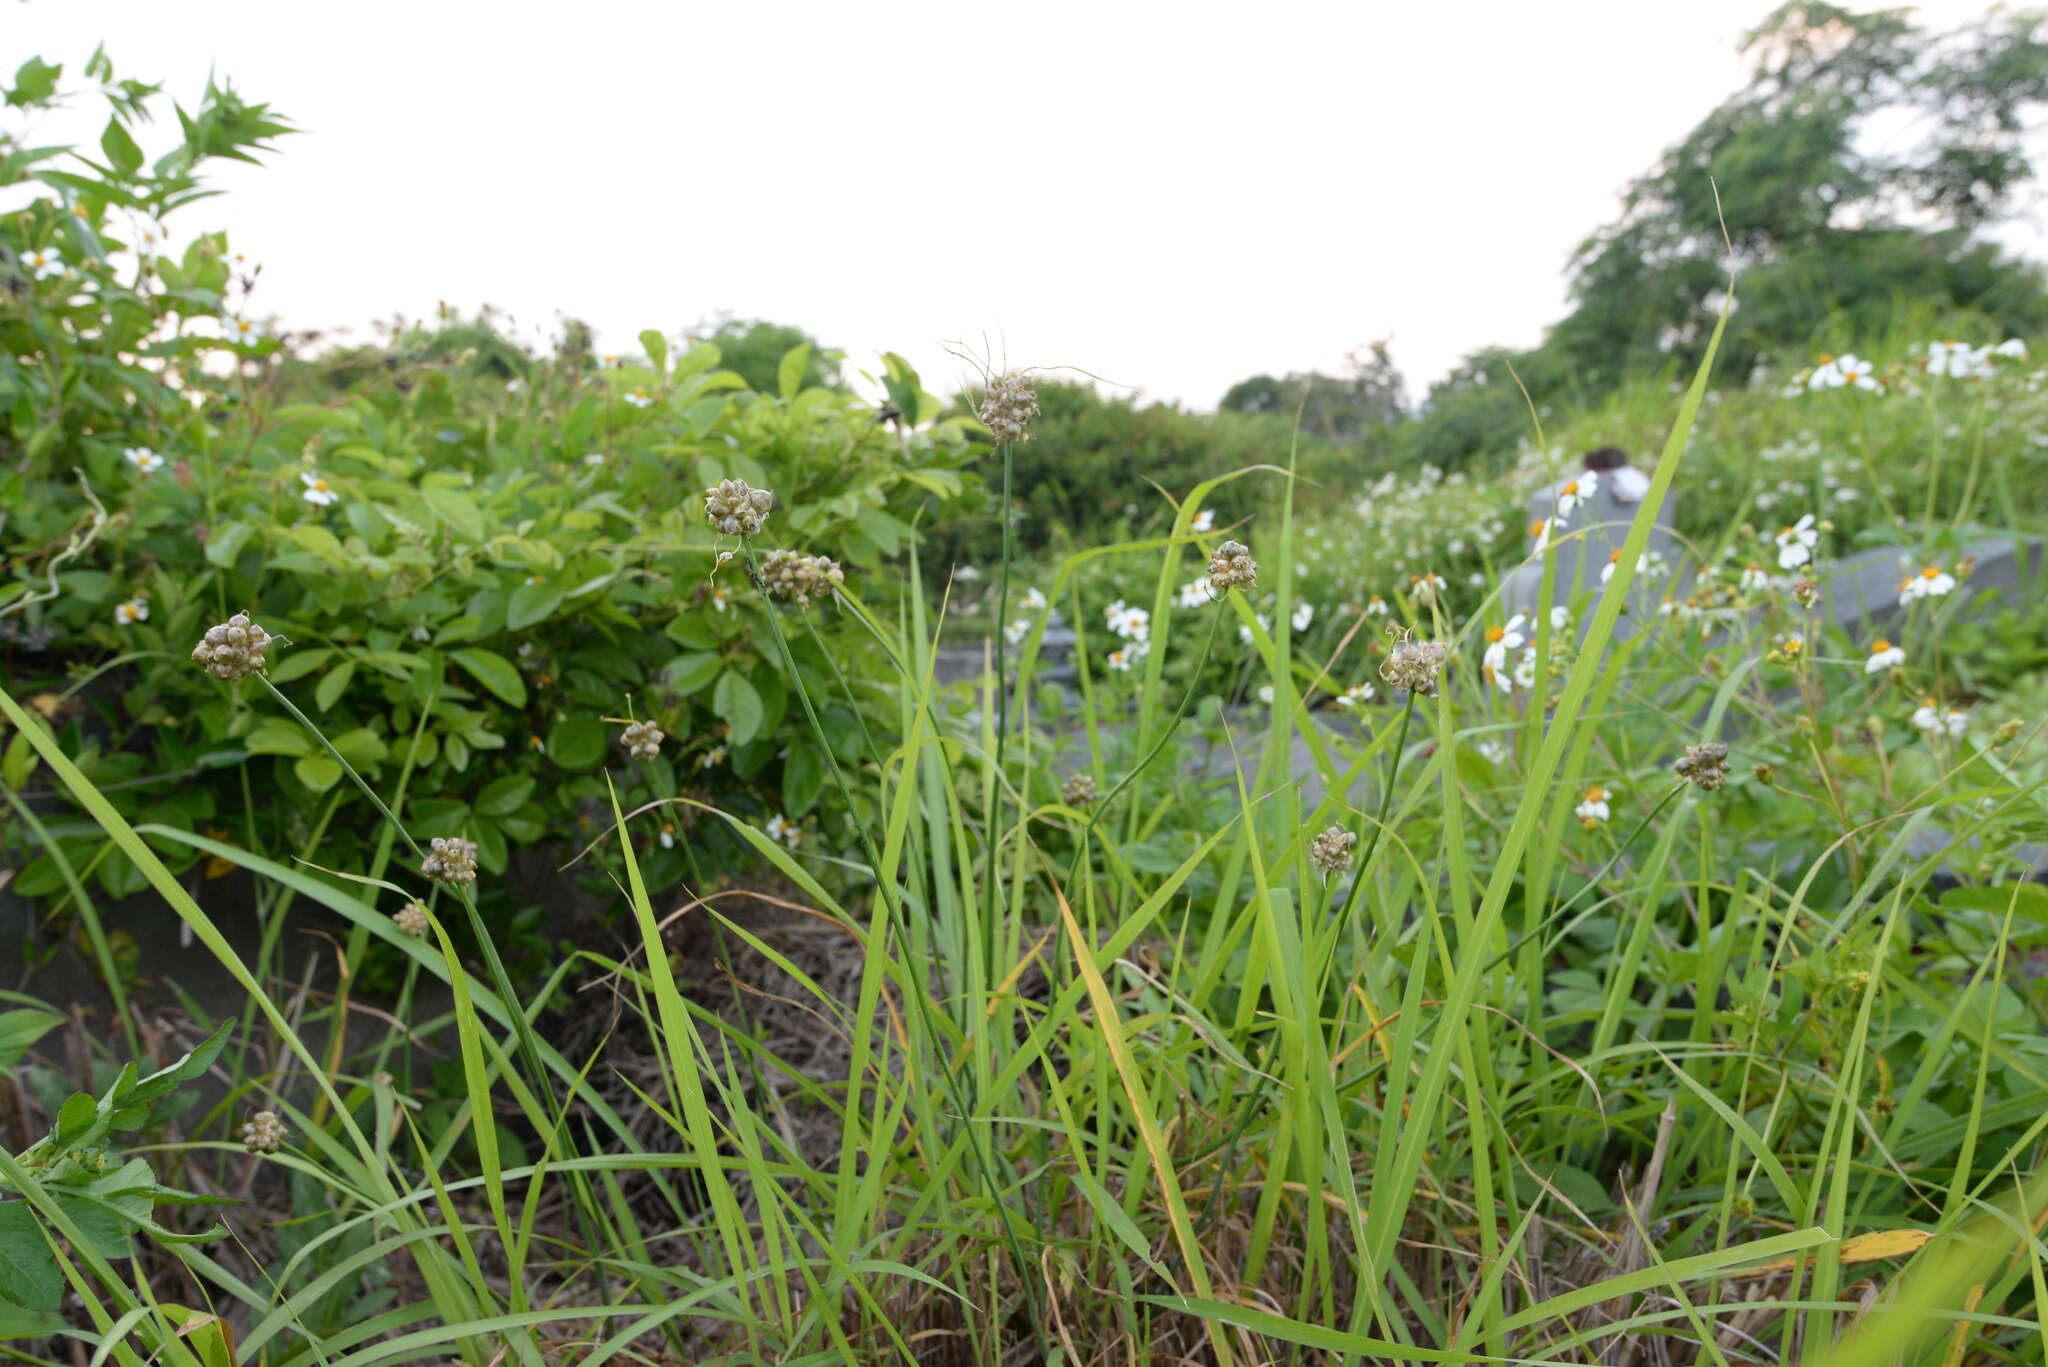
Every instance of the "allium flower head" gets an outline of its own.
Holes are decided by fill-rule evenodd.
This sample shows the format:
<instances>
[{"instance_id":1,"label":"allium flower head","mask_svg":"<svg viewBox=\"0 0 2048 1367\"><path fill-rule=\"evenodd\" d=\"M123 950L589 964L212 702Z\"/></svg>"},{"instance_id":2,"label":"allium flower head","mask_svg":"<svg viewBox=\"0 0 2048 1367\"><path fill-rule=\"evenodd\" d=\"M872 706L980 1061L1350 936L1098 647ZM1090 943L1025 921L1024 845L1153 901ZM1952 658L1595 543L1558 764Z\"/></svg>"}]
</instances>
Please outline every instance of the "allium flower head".
<instances>
[{"instance_id":1,"label":"allium flower head","mask_svg":"<svg viewBox=\"0 0 2048 1367\"><path fill-rule=\"evenodd\" d=\"M434 837L430 843L430 850L422 864L420 872L427 878L452 884L473 884L476 880L476 846L473 841L460 837Z\"/></svg>"},{"instance_id":2,"label":"allium flower head","mask_svg":"<svg viewBox=\"0 0 2048 1367\"><path fill-rule=\"evenodd\" d=\"M785 549L768 552L762 561L760 571L763 590L771 597L786 598L803 604L814 598L829 598L836 586L844 583L844 573L837 563L822 555L808 555Z\"/></svg>"},{"instance_id":3,"label":"allium flower head","mask_svg":"<svg viewBox=\"0 0 2048 1367\"><path fill-rule=\"evenodd\" d=\"M278 1152L286 1137L286 1129L282 1120L273 1111L263 1110L255 1113L243 1127L242 1136L245 1147L251 1154L269 1154Z\"/></svg>"},{"instance_id":4,"label":"allium flower head","mask_svg":"<svg viewBox=\"0 0 2048 1367\"><path fill-rule=\"evenodd\" d=\"M1022 372L1010 372L990 380L986 394L979 410L979 418L999 442L1020 442L1028 440L1027 424L1040 413L1035 391Z\"/></svg>"},{"instance_id":5,"label":"allium flower head","mask_svg":"<svg viewBox=\"0 0 2048 1367\"><path fill-rule=\"evenodd\" d=\"M712 527L722 535L754 535L760 531L773 506L773 494L765 489L753 489L743 479L729 478L707 491L705 503L707 519Z\"/></svg>"},{"instance_id":6,"label":"allium flower head","mask_svg":"<svg viewBox=\"0 0 2048 1367\"><path fill-rule=\"evenodd\" d=\"M428 913L422 903L415 899L409 902L392 915L393 927L407 936L424 937L430 928Z\"/></svg>"},{"instance_id":7,"label":"allium flower head","mask_svg":"<svg viewBox=\"0 0 2048 1367\"><path fill-rule=\"evenodd\" d=\"M1209 581L1216 596L1221 597L1233 587L1248 591L1257 585L1257 566L1245 544L1231 539L1221 544L1212 555L1209 564Z\"/></svg>"},{"instance_id":8,"label":"allium flower head","mask_svg":"<svg viewBox=\"0 0 2048 1367\"><path fill-rule=\"evenodd\" d=\"M1062 801L1070 807L1083 808L1095 803L1098 794L1095 780L1091 773L1072 774L1062 787Z\"/></svg>"},{"instance_id":9,"label":"allium flower head","mask_svg":"<svg viewBox=\"0 0 2048 1367\"><path fill-rule=\"evenodd\" d=\"M665 733L651 721L638 721L626 726L620 736L620 742L627 750L630 757L637 760L652 760L658 756Z\"/></svg>"},{"instance_id":10,"label":"allium flower head","mask_svg":"<svg viewBox=\"0 0 2048 1367\"><path fill-rule=\"evenodd\" d=\"M1708 742L1697 746L1689 745L1673 767L1680 777L1705 791L1714 791L1723 787L1729 768L1727 761L1728 747L1721 742Z\"/></svg>"},{"instance_id":11,"label":"allium flower head","mask_svg":"<svg viewBox=\"0 0 2048 1367\"><path fill-rule=\"evenodd\" d=\"M273 638L244 613L237 613L224 623L209 628L202 640L193 650L191 658L204 666L219 679L234 681L264 669Z\"/></svg>"},{"instance_id":12,"label":"allium flower head","mask_svg":"<svg viewBox=\"0 0 2048 1367\"><path fill-rule=\"evenodd\" d=\"M1432 697L1437 695L1438 677L1449 651L1443 642L1408 639L1404 628L1393 631L1396 643L1388 657L1381 665L1380 676L1389 686L1402 691Z\"/></svg>"},{"instance_id":13,"label":"allium flower head","mask_svg":"<svg viewBox=\"0 0 2048 1367\"><path fill-rule=\"evenodd\" d=\"M1358 834L1333 825L1314 837L1309 846L1308 855L1311 864L1325 879L1350 867L1354 860Z\"/></svg>"}]
</instances>

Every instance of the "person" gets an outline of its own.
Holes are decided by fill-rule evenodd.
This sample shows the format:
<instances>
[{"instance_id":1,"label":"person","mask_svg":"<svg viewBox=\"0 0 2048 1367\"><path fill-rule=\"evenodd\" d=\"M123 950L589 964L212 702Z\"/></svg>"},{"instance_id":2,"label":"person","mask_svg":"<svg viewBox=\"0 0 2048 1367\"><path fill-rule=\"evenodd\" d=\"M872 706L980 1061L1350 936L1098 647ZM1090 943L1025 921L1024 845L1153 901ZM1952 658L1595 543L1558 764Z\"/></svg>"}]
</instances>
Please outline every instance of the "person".
<instances>
[{"instance_id":1,"label":"person","mask_svg":"<svg viewBox=\"0 0 2048 1367\"><path fill-rule=\"evenodd\" d=\"M1595 476L1588 482L1578 471L1537 488L1528 500L1531 525L1557 519L1550 531L1557 566L1551 602L1540 604L1544 557L1534 554L1511 574L1502 596L1505 611L1529 614L1554 605L1568 605L1598 594L1606 584L1602 574L1625 541L1632 522L1652 483L1648 474L1632 465L1624 448L1608 444L1586 451L1580 458L1581 471ZM1659 509L1647 548L1654 564L1671 566L1677 546L1671 523L1677 493L1673 489ZM1673 588L1668 578L1638 584L1645 604ZM1572 497L1566 514L1558 516L1560 498ZM1625 618L1621 634L1629 631Z\"/></svg>"},{"instance_id":2,"label":"person","mask_svg":"<svg viewBox=\"0 0 2048 1367\"><path fill-rule=\"evenodd\" d=\"M1584 470L1597 473L1612 485L1616 502L1631 506L1639 504L1650 488L1650 477L1629 463L1626 452L1618 446L1608 445L1586 452L1581 459Z\"/></svg>"}]
</instances>

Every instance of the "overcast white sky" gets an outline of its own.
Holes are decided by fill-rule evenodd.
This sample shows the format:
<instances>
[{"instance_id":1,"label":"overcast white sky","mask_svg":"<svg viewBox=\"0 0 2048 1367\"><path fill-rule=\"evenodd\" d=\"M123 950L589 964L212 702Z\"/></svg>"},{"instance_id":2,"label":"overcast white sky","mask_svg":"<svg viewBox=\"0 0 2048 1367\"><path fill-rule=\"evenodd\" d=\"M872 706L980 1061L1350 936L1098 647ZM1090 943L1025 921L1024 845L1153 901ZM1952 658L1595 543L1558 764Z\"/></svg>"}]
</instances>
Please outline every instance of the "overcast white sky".
<instances>
[{"instance_id":1,"label":"overcast white sky","mask_svg":"<svg viewBox=\"0 0 2048 1367\"><path fill-rule=\"evenodd\" d=\"M720 311L800 324L865 366L883 349L904 352L939 391L961 378L947 343L984 339L1013 365L1073 365L1146 394L1210 408L1232 382L1256 372L1340 367L1349 347L1387 334L1415 393L1472 348L1533 342L1564 307L1562 269L1573 245L1617 210L1616 191L1745 78L1734 44L1770 0L1413 4L824 3L355 3L0 0L0 65L37 53L75 72L101 38L121 74L161 81L189 101L212 67L302 126L267 167L216 173L228 196L188 209L171 227L221 228L266 269L259 297L290 328L347 326L488 301L540 325L559 307L594 323L603 345L628 348L642 327L675 332ZM1982 4L1935 0L1920 11L1943 24L1977 13Z\"/></svg>"}]
</instances>

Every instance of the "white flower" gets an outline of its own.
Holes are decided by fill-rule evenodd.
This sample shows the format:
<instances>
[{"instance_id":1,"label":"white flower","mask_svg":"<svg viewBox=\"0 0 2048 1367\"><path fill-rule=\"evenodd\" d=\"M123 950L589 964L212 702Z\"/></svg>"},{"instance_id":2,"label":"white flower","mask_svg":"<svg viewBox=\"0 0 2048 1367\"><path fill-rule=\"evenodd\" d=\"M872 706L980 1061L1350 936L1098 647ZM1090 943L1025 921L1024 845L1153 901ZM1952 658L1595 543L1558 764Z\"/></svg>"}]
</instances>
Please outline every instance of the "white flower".
<instances>
[{"instance_id":1,"label":"white flower","mask_svg":"<svg viewBox=\"0 0 2048 1367\"><path fill-rule=\"evenodd\" d=\"M1969 343L1960 341L1937 341L1926 345L1926 370L1929 375L1961 379L1976 378L1989 374L1990 350L1972 347Z\"/></svg>"},{"instance_id":2,"label":"white flower","mask_svg":"<svg viewBox=\"0 0 2048 1367\"><path fill-rule=\"evenodd\" d=\"M1035 614L1045 611L1048 606L1048 599L1036 586L1027 589L1020 599L1021 610Z\"/></svg>"},{"instance_id":3,"label":"white flower","mask_svg":"<svg viewBox=\"0 0 2048 1367\"><path fill-rule=\"evenodd\" d=\"M1561 521L1568 518L1580 504L1593 498L1597 491L1599 477L1597 472L1589 470L1577 475L1559 489L1556 498L1556 518Z\"/></svg>"},{"instance_id":4,"label":"white flower","mask_svg":"<svg viewBox=\"0 0 2048 1367\"><path fill-rule=\"evenodd\" d=\"M674 825L665 822L660 829L658 836L659 843L663 849L672 849L675 844Z\"/></svg>"},{"instance_id":5,"label":"white flower","mask_svg":"<svg viewBox=\"0 0 2048 1367\"><path fill-rule=\"evenodd\" d=\"M1653 551L1648 551L1639 557L1635 571L1639 577L1652 578L1660 576L1664 570L1661 556ZM1602 568L1601 581L1604 585L1610 582L1618 566L1621 552L1618 548L1610 552L1609 562Z\"/></svg>"},{"instance_id":6,"label":"white flower","mask_svg":"<svg viewBox=\"0 0 2048 1367\"><path fill-rule=\"evenodd\" d=\"M721 584L714 584L709 591L709 601L714 610L722 613L728 610L730 595L727 589Z\"/></svg>"},{"instance_id":7,"label":"white flower","mask_svg":"<svg viewBox=\"0 0 2048 1367\"><path fill-rule=\"evenodd\" d=\"M1488 643L1483 654L1482 674L1504 692L1512 692L1515 684L1508 668L1508 657L1511 652L1521 649L1526 643L1527 618L1518 613L1504 626L1489 627L1485 633Z\"/></svg>"},{"instance_id":8,"label":"white flower","mask_svg":"<svg viewBox=\"0 0 2048 1367\"><path fill-rule=\"evenodd\" d=\"M1177 591L1176 598L1177 605L1183 608L1192 608L1199 607L1215 600L1215 594L1211 580L1206 575L1192 581Z\"/></svg>"},{"instance_id":9,"label":"white flower","mask_svg":"<svg viewBox=\"0 0 2048 1367\"><path fill-rule=\"evenodd\" d=\"M624 402L638 409L644 409L649 407L654 403L654 399L643 389L634 389L622 395Z\"/></svg>"},{"instance_id":10,"label":"white flower","mask_svg":"<svg viewBox=\"0 0 2048 1367\"><path fill-rule=\"evenodd\" d=\"M1214 515L1213 510L1201 509L1195 516L1190 525L1191 531L1195 533L1207 533L1214 529Z\"/></svg>"},{"instance_id":11,"label":"white flower","mask_svg":"<svg viewBox=\"0 0 2048 1367\"><path fill-rule=\"evenodd\" d=\"M261 325L251 320L240 317L233 317L226 320L225 327L230 340L241 345L253 345L263 341L264 331Z\"/></svg>"},{"instance_id":12,"label":"white flower","mask_svg":"<svg viewBox=\"0 0 2048 1367\"><path fill-rule=\"evenodd\" d=\"M1031 629L1032 623L1029 619L1020 619L1012 622L1004 628L1004 634L1007 642L1013 645L1021 642Z\"/></svg>"},{"instance_id":13,"label":"white flower","mask_svg":"<svg viewBox=\"0 0 2048 1367\"><path fill-rule=\"evenodd\" d=\"M339 495L323 476L313 471L302 471L300 477L304 486L302 497L308 502L316 506L328 506L338 501Z\"/></svg>"},{"instance_id":14,"label":"white flower","mask_svg":"<svg viewBox=\"0 0 2048 1367\"><path fill-rule=\"evenodd\" d=\"M147 475L161 468L165 463L164 458L146 447L124 448L123 456L141 475Z\"/></svg>"},{"instance_id":15,"label":"white flower","mask_svg":"<svg viewBox=\"0 0 2048 1367\"><path fill-rule=\"evenodd\" d=\"M1530 554L1540 554L1546 551L1551 543L1551 533L1555 519L1540 519L1530 524L1529 533L1534 543Z\"/></svg>"},{"instance_id":16,"label":"white flower","mask_svg":"<svg viewBox=\"0 0 2048 1367\"><path fill-rule=\"evenodd\" d=\"M1426 602L1431 601L1446 585L1446 581L1433 571L1420 576L1411 576L1410 581L1411 590L1419 601Z\"/></svg>"},{"instance_id":17,"label":"white flower","mask_svg":"<svg viewBox=\"0 0 2048 1367\"><path fill-rule=\"evenodd\" d=\"M1507 761L1510 753L1506 745L1497 739L1489 737L1478 741L1476 748L1479 754L1493 764L1500 765Z\"/></svg>"},{"instance_id":18,"label":"white flower","mask_svg":"<svg viewBox=\"0 0 2048 1367\"><path fill-rule=\"evenodd\" d=\"M1266 683L1259 686L1257 693L1258 702L1271 706L1275 697L1275 689L1271 683Z\"/></svg>"},{"instance_id":19,"label":"white flower","mask_svg":"<svg viewBox=\"0 0 2048 1367\"><path fill-rule=\"evenodd\" d=\"M146 602L139 598L134 598L117 605L114 611L115 625L124 626L147 620L149 615Z\"/></svg>"},{"instance_id":20,"label":"white flower","mask_svg":"<svg viewBox=\"0 0 2048 1367\"><path fill-rule=\"evenodd\" d=\"M1246 645L1252 645L1256 639L1250 624L1240 624L1238 631L1240 642ZM1264 613L1254 613L1255 619L1261 629L1270 631L1270 621Z\"/></svg>"},{"instance_id":21,"label":"white flower","mask_svg":"<svg viewBox=\"0 0 2048 1367\"><path fill-rule=\"evenodd\" d=\"M1819 533L1815 528L1815 516L1809 513L1802 516L1796 524L1780 529L1773 538L1778 548L1778 562L1781 568L1794 569L1808 564L1813 558L1812 551L1818 545Z\"/></svg>"},{"instance_id":22,"label":"white flower","mask_svg":"<svg viewBox=\"0 0 2048 1367\"><path fill-rule=\"evenodd\" d=\"M524 393L527 386L522 379L514 378L507 381L504 387L505 391L508 395L518 395Z\"/></svg>"},{"instance_id":23,"label":"white flower","mask_svg":"<svg viewBox=\"0 0 2048 1367\"><path fill-rule=\"evenodd\" d=\"M1561 605L1551 607L1549 615L1553 631L1562 632L1571 626L1573 620L1571 611L1568 607Z\"/></svg>"},{"instance_id":24,"label":"white flower","mask_svg":"<svg viewBox=\"0 0 2048 1367\"><path fill-rule=\"evenodd\" d=\"M1535 646L1525 646L1521 652L1513 676L1514 684L1526 691L1534 689L1536 681L1536 672L1537 652Z\"/></svg>"},{"instance_id":25,"label":"white flower","mask_svg":"<svg viewBox=\"0 0 2048 1367\"><path fill-rule=\"evenodd\" d=\"M1386 616L1389 612L1388 605L1381 596L1377 594L1370 596L1363 612L1366 616Z\"/></svg>"},{"instance_id":26,"label":"white flower","mask_svg":"<svg viewBox=\"0 0 2048 1367\"><path fill-rule=\"evenodd\" d=\"M1105 614L1108 627L1114 634L1128 641L1143 642L1149 638L1149 612L1141 608L1128 605L1119 599Z\"/></svg>"},{"instance_id":27,"label":"white flower","mask_svg":"<svg viewBox=\"0 0 2048 1367\"><path fill-rule=\"evenodd\" d=\"M1899 605L1906 608L1920 599L1944 596L1954 591L1957 582L1952 575L1936 566L1925 566L1920 571L1901 580L1899 586Z\"/></svg>"},{"instance_id":28,"label":"white flower","mask_svg":"<svg viewBox=\"0 0 2048 1367\"><path fill-rule=\"evenodd\" d=\"M1826 360L1813 371L1808 380L1808 387L1815 390L1840 388L1851 386L1875 393L1882 388L1867 364L1852 353Z\"/></svg>"},{"instance_id":29,"label":"white flower","mask_svg":"<svg viewBox=\"0 0 2048 1367\"><path fill-rule=\"evenodd\" d=\"M1746 592L1757 592L1768 588L1770 584L1770 576L1758 566L1753 563L1746 566L1742 572L1738 581L1740 589Z\"/></svg>"},{"instance_id":30,"label":"white flower","mask_svg":"<svg viewBox=\"0 0 2048 1367\"><path fill-rule=\"evenodd\" d=\"M1949 706L1941 706L1932 699L1927 699L1911 714L1910 723L1921 731L1931 734L1945 734L1951 737L1961 737L1967 729L1967 711Z\"/></svg>"},{"instance_id":31,"label":"white flower","mask_svg":"<svg viewBox=\"0 0 2048 1367\"><path fill-rule=\"evenodd\" d=\"M30 249L23 253L21 259L22 263L36 279L46 279L63 273L65 268L61 254L53 249Z\"/></svg>"},{"instance_id":32,"label":"white flower","mask_svg":"<svg viewBox=\"0 0 2048 1367\"><path fill-rule=\"evenodd\" d=\"M1893 645L1887 639L1879 638L1872 643L1871 650L1865 664L1865 675L1874 675L1903 665L1906 657L1903 649Z\"/></svg>"},{"instance_id":33,"label":"white flower","mask_svg":"<svg viewBox=\"0 0 2048 1367\"><path fill-rule=\"evenodd\" d=\"M1375 690L1371 682L1361 682L1348 688L1336 698L1337 705L1345 707L1359 707L1375 698Z\"/></svg>"},{"instance_id":34,"label":"white flower","mask_svg":"<svg viewBox=\"0 0 2048 1367\"><path fill-rule=\"evenodd\" d=\"M766 834L772 839L779 841L792 850L796 849L801 839L801 828L794 823L789 821L781 814L777 813L769 819L764 829Z\"/></svg>"},{"instance_id":35,"label":"white flower","mask_svg":"<svg viewBox=\"0 0 2048 1367\"><path fill-rule=\"evenodd\" d=\"M1991 354L2004 358L2019 359L2027 356L2027 346L2022 338L2013 337L1991 348Z\"/></svg>"},{"instance_id":36,"label":"white flower","mask_svg":"<svg viewBox=\"0 0 2048 1367\"><path fill-rule=\"evenodd\" d=\"M977 581L983 577L981 571L973 565L960 565L954 571L954 579L959 582L972 582Z\"/></svg>"},{"instance_id":37,"label":"white flower","mask_svg":"<svg viewBox=\"0 0 2048 1367\"><path fill-rule=\"evenodd\" d=\"M1609 820L1611 816L1609 801L1612 793L1601 785L1593 785L1585 790L1582 801L1574 810L1574 814L1589 829Z\"/></svg>"},{"instance_id":38,"label":"white flower","mask_svg":"<svg viewBox=\"0 0 2048 1367\"><path fill-rule=\"evenodd\" d=\"M700 770L706 770L724 762L727 757L727 748L721 745L715 746L698 757L696 761L696 767Z\"/></svg>"},{"instance_id":39,"label":"white flower","mask_svg":"<svg viewBox=\"0 0 2048 1367\"><path fill-rule=\"evenodd\" d=\"M1117 672L1130 672L1133 668L1144 656L1144 648L1141 643L1117 648L1110 652L1107 658L1108 669Z\"/></svg>"},{"instance_id":40,"label":"white flower","mask_svg":"<svg viewBox=\"0 0 2048 1367\"><path fill-rule=\"evenodd\" d=\"M1305 631L1310 627L1315 615L1315 607L1312 603L1303 602L1296 607L1292 614L1290 619L1292 630L1297 633Z\"/></svg>"},{"instance_id":41,"label":"white flower","mask_svg":"<svg viewBox=\"0 0 2048 1367\"><path fill-rule=\"evenodd\" d=\"M133 235L135 239L132 248L141 260L165 253L168 243L168 230L160 221L146 216L135 220Z\"/></svg>"}]
</instances>

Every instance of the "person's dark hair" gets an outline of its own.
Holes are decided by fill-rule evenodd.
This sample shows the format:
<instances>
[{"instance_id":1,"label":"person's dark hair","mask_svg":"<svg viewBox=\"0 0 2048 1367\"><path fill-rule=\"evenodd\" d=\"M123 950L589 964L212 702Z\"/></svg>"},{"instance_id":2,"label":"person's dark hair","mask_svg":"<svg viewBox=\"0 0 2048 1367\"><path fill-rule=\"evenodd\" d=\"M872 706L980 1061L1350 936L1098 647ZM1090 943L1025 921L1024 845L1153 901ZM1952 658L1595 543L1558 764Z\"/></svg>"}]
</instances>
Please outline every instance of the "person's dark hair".
<instances>
[{"instance_id":1,"label":"person's dark hair","mask_svg":"<svg viewBox=\"0 0 2048 1367\"><path fill-rule=\"evenodd\" d=\"M1597 471L1610 470L1624 467L1629 463L1627 453L1617 446L1610 445L1587 451L1581 459L1585 469Z\"/></svg>"}]
</instances>

